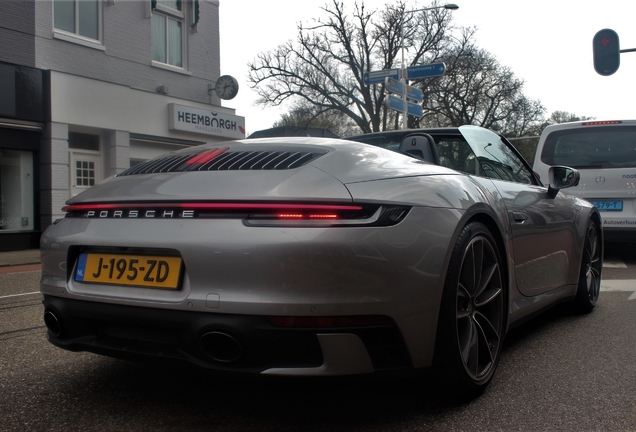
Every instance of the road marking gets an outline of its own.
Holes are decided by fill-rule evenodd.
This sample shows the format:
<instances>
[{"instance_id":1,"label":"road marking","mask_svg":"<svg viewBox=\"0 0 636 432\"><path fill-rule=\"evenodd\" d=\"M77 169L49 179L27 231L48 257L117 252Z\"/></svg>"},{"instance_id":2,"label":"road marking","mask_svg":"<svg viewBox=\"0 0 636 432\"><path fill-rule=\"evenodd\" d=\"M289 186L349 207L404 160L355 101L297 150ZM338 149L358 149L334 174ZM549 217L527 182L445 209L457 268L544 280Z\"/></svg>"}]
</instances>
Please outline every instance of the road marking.
<instances>
[{"instance_id":1,"label":"road marking","mask_svg":"<svg viewBox=\"0 0 636 432\"><path fill-rule=\"evenodd\" d=\"M13 297L29 295L38 294L40 294L40 291L35 292L25 293L20 294L8 295L4 296L0 296L0 299Z\"/></svg>"},{"instance_id":2,"label":"road marking","mask_svg":"<svg viewBox=\"0 0 636 432\"><path fill-rule=\"evenodd\" d=\"M627 265L621 260L616 258L608 260L604 260L603 265L604 268L627 268Z\"/></svg>"},{"instance_id":3,"label":"road marking","mask_svg":"<svg viewBox=\"0 0 636 432\"><path fill-rule=\"evenodd\" d=\"M632 292L632 295L627 300L636 300L636 281L632 280L601 280L601 291L615 291Z\"/></svg>"}]
</instances>

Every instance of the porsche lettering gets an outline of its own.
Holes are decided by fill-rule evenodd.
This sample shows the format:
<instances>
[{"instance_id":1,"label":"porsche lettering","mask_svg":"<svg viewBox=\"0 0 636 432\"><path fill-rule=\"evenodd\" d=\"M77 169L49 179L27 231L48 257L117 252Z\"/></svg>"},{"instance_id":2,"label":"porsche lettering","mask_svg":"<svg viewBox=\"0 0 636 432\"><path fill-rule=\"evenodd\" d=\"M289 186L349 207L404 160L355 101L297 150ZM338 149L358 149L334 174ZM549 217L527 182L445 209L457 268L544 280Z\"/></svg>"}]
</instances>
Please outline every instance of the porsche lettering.
<instances>
[{"instance_id":1,"label":"porsche lettering","mask_svg":"<svg viewBox=\"0 0 636 432\"><path fill-rule=\"evenodd\" d=\"M125 210L91 210L86 212L85 217L92 218L194 218L195 214L194 210L146 210L127 209Z\"/></svg>"}]
</instances>

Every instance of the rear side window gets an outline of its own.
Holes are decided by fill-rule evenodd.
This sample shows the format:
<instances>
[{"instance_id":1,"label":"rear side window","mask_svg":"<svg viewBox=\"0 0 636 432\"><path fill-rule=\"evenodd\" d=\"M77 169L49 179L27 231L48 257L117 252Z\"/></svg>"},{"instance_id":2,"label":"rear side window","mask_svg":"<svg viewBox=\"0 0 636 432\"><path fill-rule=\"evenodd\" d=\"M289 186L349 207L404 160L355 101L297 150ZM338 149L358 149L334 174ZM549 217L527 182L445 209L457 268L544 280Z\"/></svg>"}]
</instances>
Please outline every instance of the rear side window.
<instances>
[{"instance_id":1,"label":"rear side window","mask_svg":"<svg viewBox=\"0 0 636 432\"><path fill-rule=\"evenodd\" d=\"M564 165L579 169L592 168L627 168L636 167L636 127L629 126L611 127L584 127L553 132L547 137L541 153L541 161L548 165Z\"/></svg>"}]
</instances>

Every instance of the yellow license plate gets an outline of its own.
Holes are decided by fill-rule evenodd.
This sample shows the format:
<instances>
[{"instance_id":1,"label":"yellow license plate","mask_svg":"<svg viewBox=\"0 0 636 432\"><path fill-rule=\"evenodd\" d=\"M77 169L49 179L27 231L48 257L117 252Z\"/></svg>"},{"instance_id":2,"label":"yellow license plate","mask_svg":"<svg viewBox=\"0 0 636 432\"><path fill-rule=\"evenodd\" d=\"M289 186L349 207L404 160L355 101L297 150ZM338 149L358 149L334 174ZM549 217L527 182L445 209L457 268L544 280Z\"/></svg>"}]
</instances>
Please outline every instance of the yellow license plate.
<instances>
[{"instance_id":1,"label":"yellow license plate","mask_svg":"<svg viewBox=\"0 0 636 432\"><path fill-rule=\"evenodd\" d=\"M121 285L167 289L178 289L182 264L181 257L163 256L129 255L98 253L80 253L74 279L80 282Z\"/></svg>"}]
</instances>

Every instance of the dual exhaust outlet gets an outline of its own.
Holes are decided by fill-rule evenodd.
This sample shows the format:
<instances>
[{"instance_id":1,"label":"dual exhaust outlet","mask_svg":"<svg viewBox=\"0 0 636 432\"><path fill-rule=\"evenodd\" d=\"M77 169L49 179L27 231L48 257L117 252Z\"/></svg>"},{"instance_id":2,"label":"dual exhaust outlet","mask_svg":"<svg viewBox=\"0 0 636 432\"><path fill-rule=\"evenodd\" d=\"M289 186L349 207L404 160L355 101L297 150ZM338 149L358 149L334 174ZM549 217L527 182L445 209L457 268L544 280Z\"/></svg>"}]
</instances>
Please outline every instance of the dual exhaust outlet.
<instances>
[{"instance_id":1,"label":"dual exhaust outlet","mask_svg":"<svg viewBox=\"0 0 636 432\"><path fill-rule=\"evenodd\" d=\"M199 349L208 357L216 362L225 363L232 363L240 360L243 355L244 351L243 345L234 336L222 331L210 331L203 334L199 339ZM56 339L62 335L62 321L56 312L49 309L44 311L44 322L48 330Z\"/></svg>"}]
</instances>

